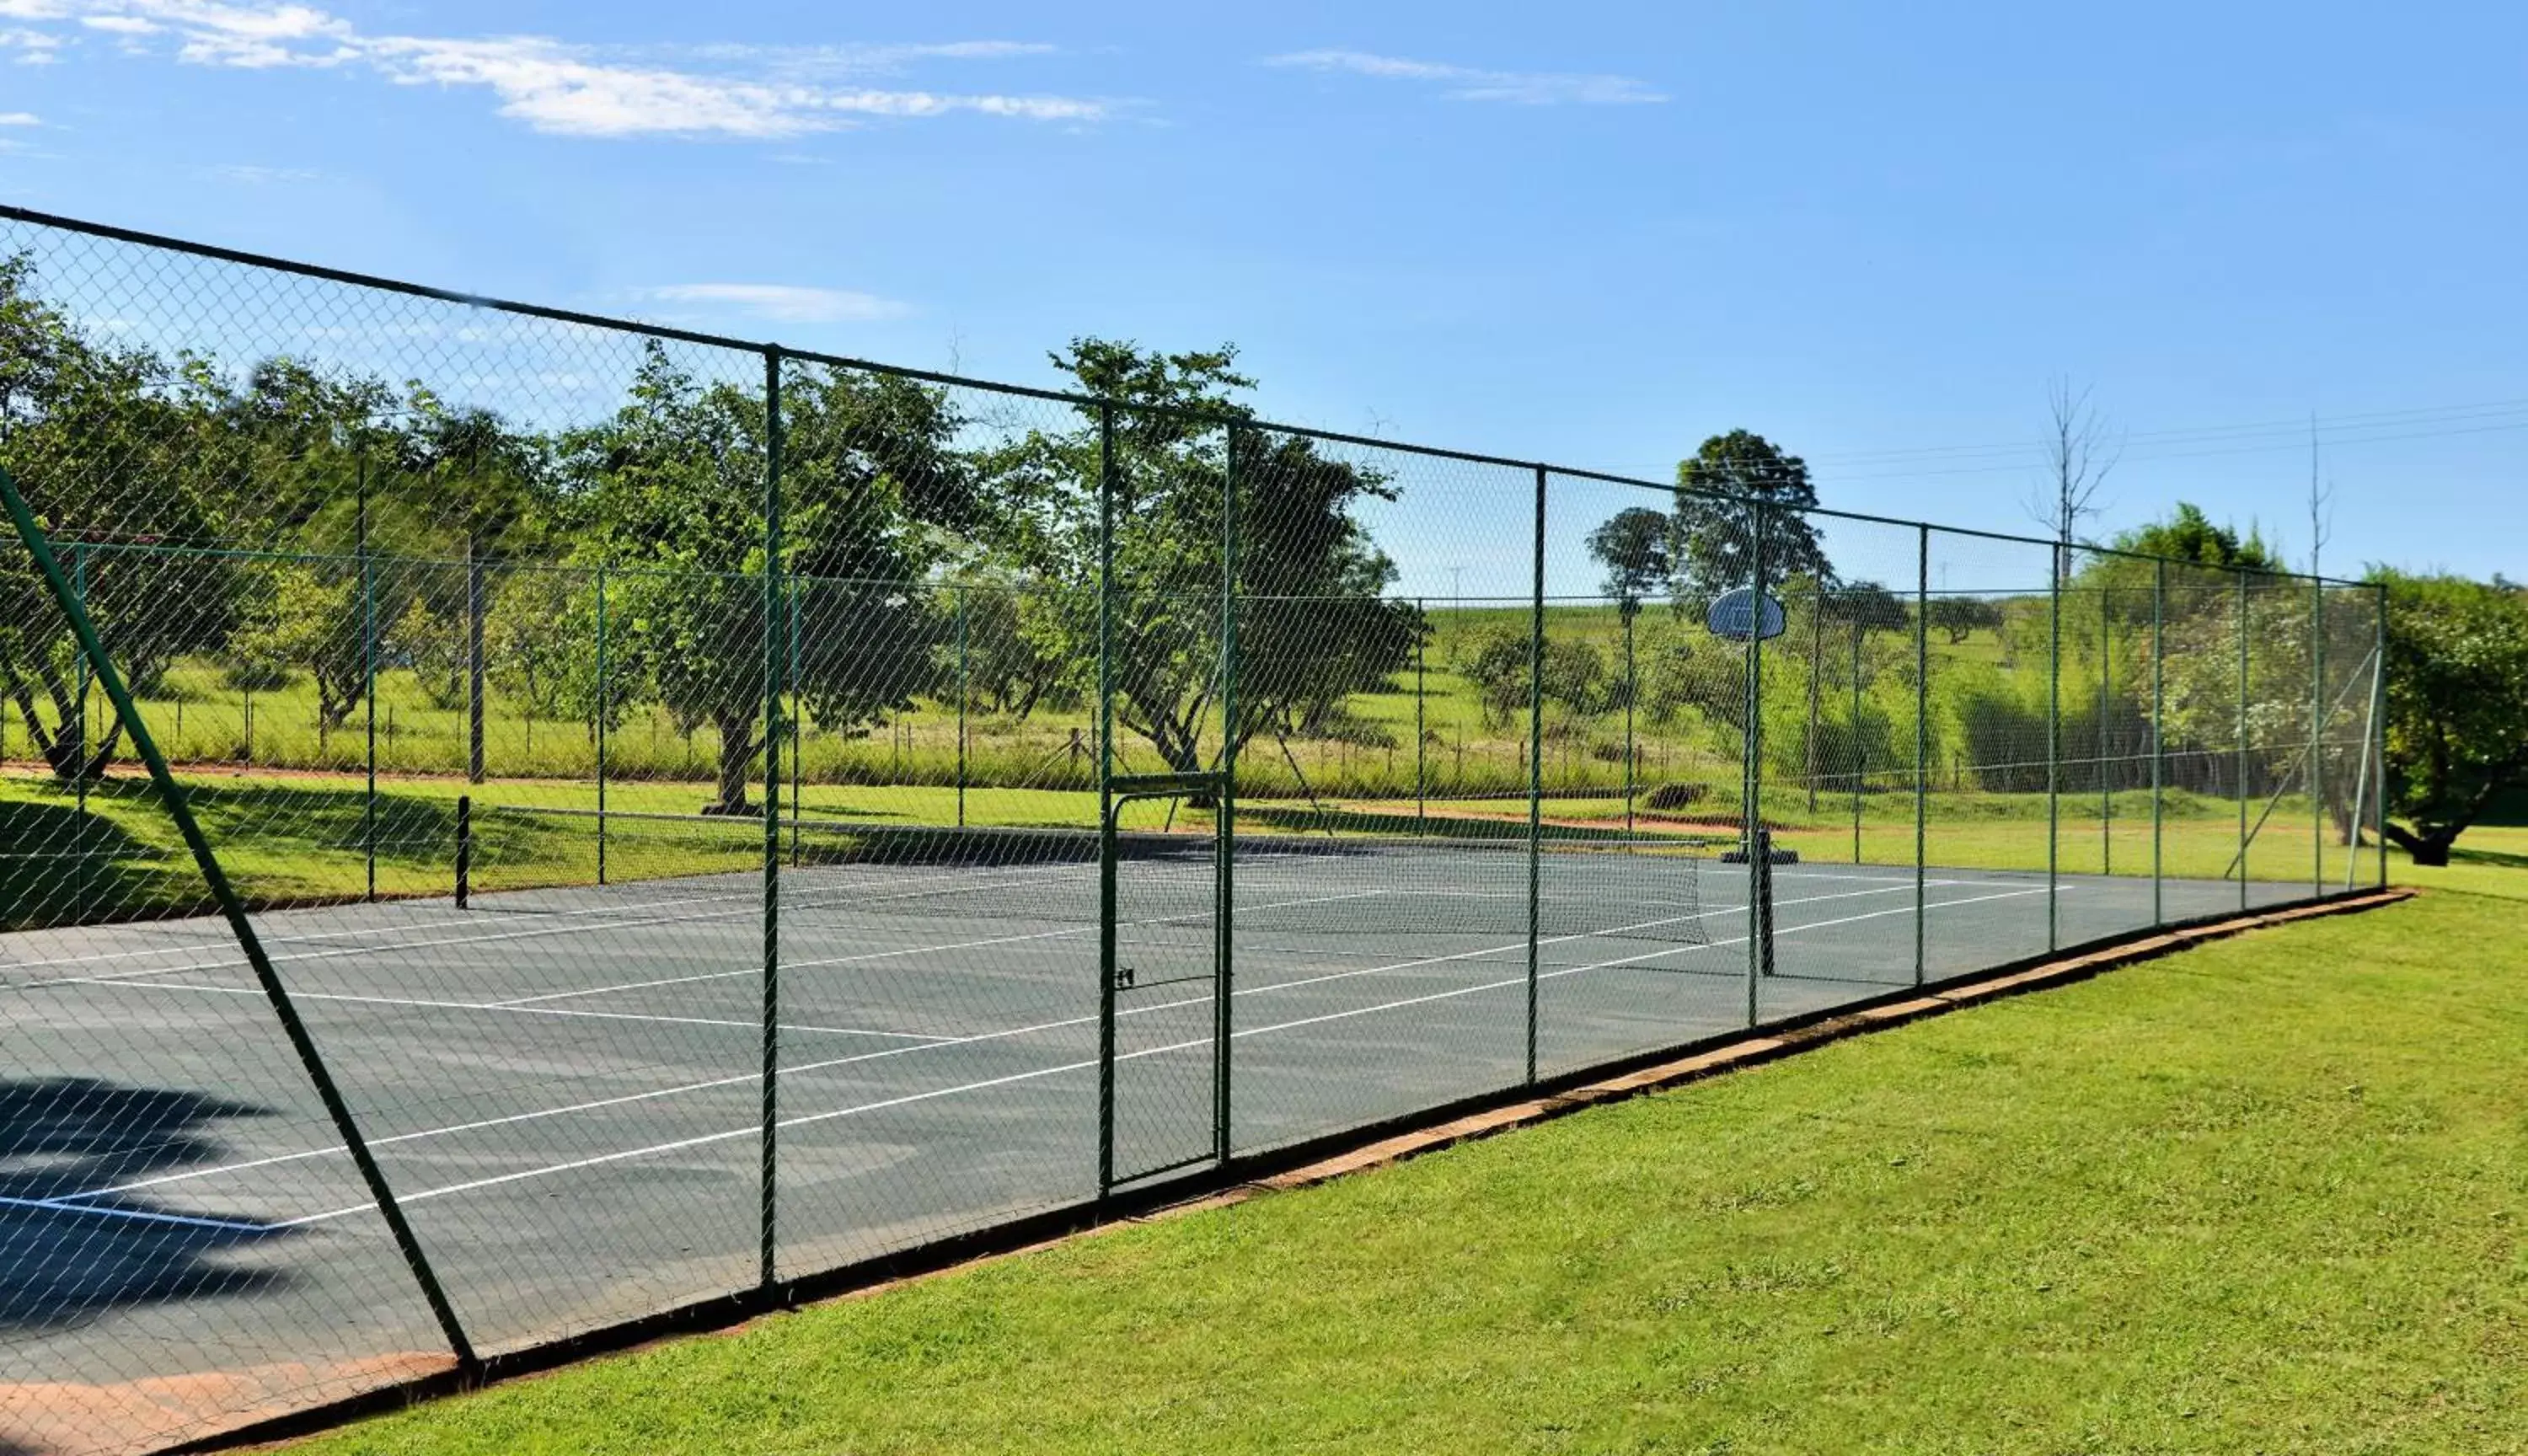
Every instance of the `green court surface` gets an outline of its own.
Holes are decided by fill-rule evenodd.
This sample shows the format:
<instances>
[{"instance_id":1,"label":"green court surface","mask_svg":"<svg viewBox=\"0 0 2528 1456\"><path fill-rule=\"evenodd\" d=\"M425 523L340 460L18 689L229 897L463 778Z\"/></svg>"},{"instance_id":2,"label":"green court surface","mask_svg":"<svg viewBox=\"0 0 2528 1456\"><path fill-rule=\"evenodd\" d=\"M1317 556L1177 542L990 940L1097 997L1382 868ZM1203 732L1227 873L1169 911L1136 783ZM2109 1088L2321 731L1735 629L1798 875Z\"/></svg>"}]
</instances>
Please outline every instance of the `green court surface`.
<instances>
[{"instance_id":1,"label":"green court surface","mask_svg":"<svg viewBox=\"0 0 2528 1456\"><path fill-rule=\"evenodd\" d=\"M1139 1226L376 1420L307 1443L317 1453L1057 1451L2514 1451L2528 1440L2528 905L2446 889L2390 910L2260 932L2041 995L1981 1008L1308 1190Z\"/></svg>"}]
</instances>

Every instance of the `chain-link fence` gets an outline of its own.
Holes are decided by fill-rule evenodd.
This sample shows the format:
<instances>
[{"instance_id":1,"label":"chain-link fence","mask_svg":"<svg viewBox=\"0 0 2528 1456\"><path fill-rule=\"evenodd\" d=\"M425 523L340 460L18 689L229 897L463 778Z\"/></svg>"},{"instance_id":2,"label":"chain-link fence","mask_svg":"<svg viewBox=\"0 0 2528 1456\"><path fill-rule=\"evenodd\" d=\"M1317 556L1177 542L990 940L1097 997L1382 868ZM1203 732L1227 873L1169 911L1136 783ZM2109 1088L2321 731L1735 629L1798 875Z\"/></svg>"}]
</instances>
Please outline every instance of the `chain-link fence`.
<instances>
[{"instance_id":1,"label":"chain-link fence","mask_svg":"<svg viewBox=\"0 0 2528 1456\"><path fill-rule=\"evenodd\" d=\"M2380 881L2380 599L2374 589L1794 508L1775 496L1670 487L1270 425L1120 369L1113 397L1019 390L355 279L0 209L0 459L14 530L0 537L0 1445L48 1452L146 1451L432 1374L487 1372L556 1340L732 1298L1465 1099L2186 918L2346 891Z\"/></svg>"}]
</instances>

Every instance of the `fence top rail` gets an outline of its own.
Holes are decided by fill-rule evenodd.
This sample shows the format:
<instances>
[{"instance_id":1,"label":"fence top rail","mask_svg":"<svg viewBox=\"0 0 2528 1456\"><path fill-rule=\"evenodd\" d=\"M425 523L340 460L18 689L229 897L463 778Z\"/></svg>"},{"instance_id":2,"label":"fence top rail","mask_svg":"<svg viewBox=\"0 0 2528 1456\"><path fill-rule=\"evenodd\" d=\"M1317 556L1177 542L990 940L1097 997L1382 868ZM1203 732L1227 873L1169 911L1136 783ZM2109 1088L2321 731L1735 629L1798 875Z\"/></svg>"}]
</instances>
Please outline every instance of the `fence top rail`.
<instances>
[{"instance_id":1,"label":"fence top rail","mask_svg":"<svg viewBox=\"0 0 2528 1456\"><path fill-rule=\"evenodd\" d=\"M1285 434L1330 442L1750 505L1784 508L1767 500L1612 473L1271 421L1243 410L1222 411L1138 402L897 365L733 336L448 289L0 203L0 219L267 271L549 322L913 380L935 385L1037 399L1099 412L1116 410L1227 429ZM2238 574L2344 587L2368 587L2376 584L2303 573L2183 561L2082 542L2065 542L1817 506L1799 508L1799 514L2046 547L2071 549Z\"/></svg>"}]
</instances>

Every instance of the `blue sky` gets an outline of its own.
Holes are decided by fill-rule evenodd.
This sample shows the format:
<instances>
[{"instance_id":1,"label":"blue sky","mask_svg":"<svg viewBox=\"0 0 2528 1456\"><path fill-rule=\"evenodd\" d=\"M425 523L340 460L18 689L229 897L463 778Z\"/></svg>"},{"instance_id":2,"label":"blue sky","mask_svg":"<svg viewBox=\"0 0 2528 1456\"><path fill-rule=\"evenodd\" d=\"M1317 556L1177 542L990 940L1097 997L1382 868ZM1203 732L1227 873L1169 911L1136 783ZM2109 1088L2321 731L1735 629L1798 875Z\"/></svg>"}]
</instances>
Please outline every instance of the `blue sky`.
<instances>
[{"instance_id":1,"label":"blue sky","mask_svg":"<svg viewBox=\"0 0 2528 1456\"><path fill-rule=\"evenodd\" d=\"M2310 413L2336 494L2330 570L2374 560L2528 577L2528 301L2517 254L2528 198L2528 14L2516 7L1860 5L809 5L215 3L211 0L0 0L0 196L26 205L382 274L1025 382L1051 382L1045 350L1088 332L1179 348L1236 340L1274 418L1661 478L1707 433L1750 427L1810 457L1828 505L2027 531L2049 378L2082 382L2124 439L2101 531L2197 500L2219 518L2259 522L2303 561Z\"/></svg>"}]
</instances>

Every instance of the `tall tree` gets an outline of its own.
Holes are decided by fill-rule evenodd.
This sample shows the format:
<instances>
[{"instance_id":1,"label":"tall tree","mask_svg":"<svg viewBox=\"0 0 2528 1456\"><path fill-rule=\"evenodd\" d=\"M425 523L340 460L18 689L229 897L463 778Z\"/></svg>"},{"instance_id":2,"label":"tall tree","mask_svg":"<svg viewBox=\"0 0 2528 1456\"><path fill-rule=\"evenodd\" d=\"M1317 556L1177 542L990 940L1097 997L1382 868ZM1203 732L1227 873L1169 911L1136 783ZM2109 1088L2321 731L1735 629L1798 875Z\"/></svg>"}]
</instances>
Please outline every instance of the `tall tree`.
<instances>
[{"instance_id":1,"label":"tall tree","mask_svg":"<svg viewBox=\"0 0 2528 1456\"><path fill-rule=\"evenodd\" d=\"M1813 519L1805 513L1818 503L1805 461L1752 432L1737 430L1710 438L1678 466L1673 551L1683 593L1699 605L1751 583L1755 566L1751 551L1756 543L1747 501L1764 504L1763 589L1770 593L1792 577L1806 577L1830 590L1836 579Z\"/></svg>"},{"instance_id":2,"label":"tall tree","mask_svg":"<svg viewBox=\"0 0 2528 1456\"><path fill-rule=\"evenodd\" d=\"M751 767L764 747L765 674L764 559L765 400L757 389L697 380L653 344L624 404L609 421L565 436L560 448L582 563L613 566L619 672L645 680L675 716L713 727L718 743L717 788L707 811L745 814ZM972 523L977 502L969 466L952 444L961 422L939 391L898 378L801 368L784 378L784 564L799 592L800 634L792 689L818 725L847 733L904 707L929 681L942 605L923 578L950 533Z\"/></svg>"},{"instance_id":3,"label":"tall tree","mask_svg":"<svg viewBox=\"0 0 2528 1456\"><path fill-rule=\"evenodd\" d=\"M1148 742L1172 771L1203 772L1219 755L1223 641L1219 630L1231 431L1219 421L1248 417L1238 396L1254 383L1236 370L1234 347L1169 354L1111 339L1081 338L1051 358L1087 392L1125 405L1114 411L1111 671L1118 723ZM1261 731L1289 733L1327 721L1345 696L1377 687L1408 661L1423 621L1413 605L1385 597L1396 571L1352 512L1362 501L1395 497L1375 471L1322 454L1311 441L1269 431L1239 431L1237 466L1238 714L1226 734L1240 747ZM1032 431L991 454L1004 552L1035 587L1024 599L1050 650L1077 663L1095 664L1098 648L1101 408L1085 405L1071 429Z\"/></svg>"}]
</instances>

